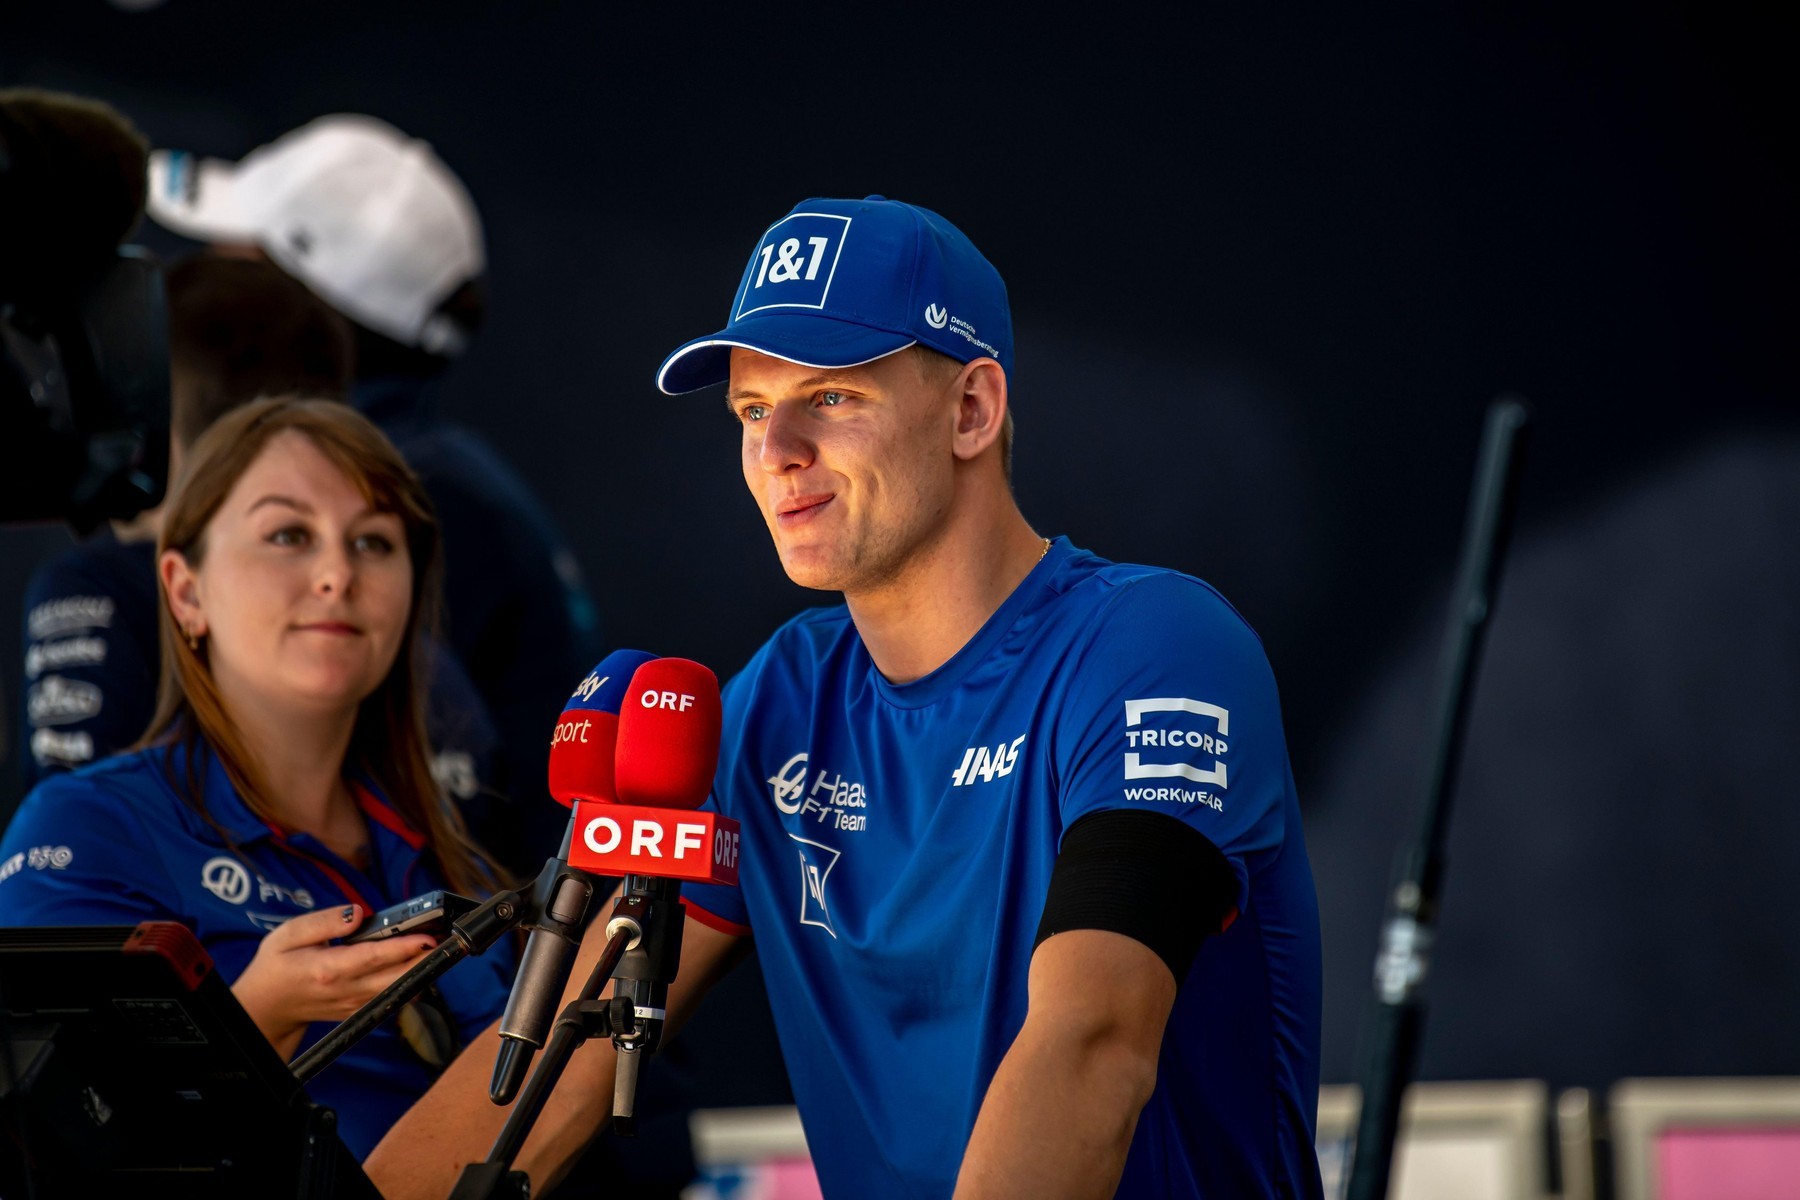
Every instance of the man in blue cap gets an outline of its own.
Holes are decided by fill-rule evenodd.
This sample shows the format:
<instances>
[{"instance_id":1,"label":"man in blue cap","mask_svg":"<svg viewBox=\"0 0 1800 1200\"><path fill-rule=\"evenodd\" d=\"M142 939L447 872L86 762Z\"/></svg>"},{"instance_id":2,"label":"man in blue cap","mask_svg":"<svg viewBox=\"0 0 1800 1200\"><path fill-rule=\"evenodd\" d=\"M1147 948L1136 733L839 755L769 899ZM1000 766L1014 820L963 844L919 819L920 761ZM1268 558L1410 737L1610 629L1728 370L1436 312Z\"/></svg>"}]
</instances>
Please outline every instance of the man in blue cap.
<instances>
[{"instance_id":1,"label":"man in blue cap","mask_svg":"<svg viewBox=\"0 0 1800 1200\"><path fill-rule=\"evenodd\" d=\"M742 824L741 889L689 886L682 967L668 1004L675 1025L754 935L813 1160L826 1196L1319 1196L1313 1141L1319 1016L1318 916L1272 676L1256 635L1214 589L1172 570L1116 564L1034 531L1015 505L1009 480L1012 329L1000 276L949 221L916 206L875 198L806 201L767 231L751 255L725 329L676 349L657 376L671 395L721 383L742 431L742 470L790 578L844 595L844 605L805 612L780 629L725 690L724 742L711 803ZM435 1195L499 1118L478 1111L493 1060L484 1049L467 1055L368 1162L390 1196ZM542 1182L597 1125L614 1069L609 1045L584 1048L520 1163Z\"/></svg>"}]
</instances>

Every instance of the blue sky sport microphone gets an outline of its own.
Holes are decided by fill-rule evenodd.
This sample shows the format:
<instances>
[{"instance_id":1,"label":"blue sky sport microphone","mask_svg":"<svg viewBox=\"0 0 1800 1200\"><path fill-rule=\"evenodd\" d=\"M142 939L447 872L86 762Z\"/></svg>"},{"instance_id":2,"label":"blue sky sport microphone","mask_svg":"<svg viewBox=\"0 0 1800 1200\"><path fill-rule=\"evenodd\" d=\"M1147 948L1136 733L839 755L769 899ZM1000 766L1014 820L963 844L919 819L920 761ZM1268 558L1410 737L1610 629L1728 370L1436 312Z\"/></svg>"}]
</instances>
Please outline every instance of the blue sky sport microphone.
<instances>
[{"instance_id":1,"label":"blue sky sport microphone","mask_svg":"<svg viewBox=\"0 0 1800 1200\"><path fill-rule=\"evenodd\" d=\"M592 907L595 877L569 865L575 799L611 799L618 714L636 669L657 657L644 651L623 649L611 653L580 681L557 721L550 750L549 787L553 797L571 809L571 820L556 857L548 861L531 891L528 943L499 1027L501 1042L489 1095L495 1104L510 1104L525 1079L535 1052L542 1048L552 1025Z\"/></svg>"}]
</instances>

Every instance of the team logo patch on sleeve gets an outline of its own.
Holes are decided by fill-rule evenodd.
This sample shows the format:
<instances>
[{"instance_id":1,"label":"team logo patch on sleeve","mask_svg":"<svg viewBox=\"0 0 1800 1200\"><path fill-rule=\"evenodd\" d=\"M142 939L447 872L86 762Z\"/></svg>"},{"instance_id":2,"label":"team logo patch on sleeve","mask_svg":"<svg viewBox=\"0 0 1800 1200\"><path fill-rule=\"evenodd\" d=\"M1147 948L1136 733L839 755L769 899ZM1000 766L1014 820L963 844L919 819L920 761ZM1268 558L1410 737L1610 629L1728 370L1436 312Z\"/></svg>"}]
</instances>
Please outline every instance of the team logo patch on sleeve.
<instances>
[{"instance_id":1,"label":"team logo patch on sleeve","mask_svg":"<svg viewBox=\"0 0 1800 1200\"><path fill-rule=\"evenodd\" d=\"M1123 776L1126 781L1153 780L1182 780L1205 787L1199 790L1182 787L1138 787L1126 789L1127 799L1162 800L1204 804L1219 811L1223 800L1204 788L1225 789L1228 785L1228 768L1225 759L1229 751L1230 713L1223 707L1185 697L1156 697L1125 701L1125 750L1123 758Z\"/></svg>"}]
</instances>

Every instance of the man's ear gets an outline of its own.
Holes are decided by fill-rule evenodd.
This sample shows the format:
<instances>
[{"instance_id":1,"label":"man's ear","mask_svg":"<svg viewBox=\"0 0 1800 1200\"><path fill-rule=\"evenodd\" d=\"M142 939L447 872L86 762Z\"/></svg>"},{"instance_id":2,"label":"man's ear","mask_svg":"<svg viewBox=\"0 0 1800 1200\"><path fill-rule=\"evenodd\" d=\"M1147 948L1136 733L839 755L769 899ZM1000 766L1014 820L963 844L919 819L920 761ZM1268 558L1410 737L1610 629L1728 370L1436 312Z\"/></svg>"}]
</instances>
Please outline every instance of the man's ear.
<instances>
[{"instance_id":1,"label":"man's ear","mask_svg":"<svg viewBox=\"0 0 1800 1200\"><path fill-rule=\"evenodd\" d=\"M207 631L207 623L198 592L198 578L181 551L170 549L161 554L158 563L158 572L163 591L177 626L186 635L196 637L203 636Z\"/></svg>"},{"instance_id":2,"label":"man's ear","mask_svg":"<svg viewBox=\"0 0 1800 1200\"><path fill-rule=\"evenodd\" d=\"M999 440L1005 421L1008 403L1007 384L1004 370L995 359L983 357L967 363L955 381L958 401L953 449L957 458L964 461L973 461Z\"/></svg>"}]
</instances>

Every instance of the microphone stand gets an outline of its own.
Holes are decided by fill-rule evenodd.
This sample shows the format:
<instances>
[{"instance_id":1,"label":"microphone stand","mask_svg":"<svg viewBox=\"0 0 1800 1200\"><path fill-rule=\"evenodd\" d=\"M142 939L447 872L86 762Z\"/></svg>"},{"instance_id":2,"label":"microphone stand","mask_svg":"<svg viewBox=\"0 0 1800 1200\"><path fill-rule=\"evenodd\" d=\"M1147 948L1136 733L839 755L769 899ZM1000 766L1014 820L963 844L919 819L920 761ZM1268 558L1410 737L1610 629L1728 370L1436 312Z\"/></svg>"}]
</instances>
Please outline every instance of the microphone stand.
<instances>
[{"instance_id":1,"label":"microphone stand","mask_svg":"<svg viewBox=\"0 0 1800 1200\"><path fill-rule=\"evenodd\" d=\"M451 924L450 934L409 970L292 1062L289 1066L298 1082L306 1083L462 959L485 952L503 934L518 925L527 915L518 893L508 890L498 893Z\"/></svg>"},{"instance_id":2,"label":"microphone stand","mask_svg":"<svg viewBox=\"0 0 1800 1200\"><path fill-rule=\"evenodd\" d=\"M555 977L555 990L560 994L583 933L596 911L588 907L597 878L567 865L573 829L573 818L557 856L548 859L527 896L505 889L451 924L450 934L409 970L289 1064L296 1078L303 1085L464 958L483 953L501 936L523 924L540 925L551 919L568 936L545 948L562 960L561 971ZM503 1036L494 1087L497 1104L509 1103L525 1075L537 1045Z\"/></svg>"},{"instance_id":3,"label":"microphone stand","mask_svg":"<svg viewBox=\"0 0 1800 1200\"><path fill-rule=\"evenodd\" d=\"M1403 861L1402 881L1393 889L1374 970L1374 994L1368 1017L1360 1110L1347 1193L1348 1200L1386 1200L1402 1096L1414 1073L1426 1010L1419 992L1427 976L1444 870L1449 814L1475 676L1515 504L1527 410L1518 400L1504 396L1489 407L1465 532L1463 551L1440 670L1433 739L1424 779L1423 809L1418 837Z\"/></svg>"},{"instance_id":4,"label":"microphone stand","mask_svg":"<svg viewBox=\"0 0 1800 1200\"><path fill-rule=\"evenodd\" d=\"M588 1039L611 1036L618 1051L614 1101L617 1132L630 1136L639 1054L655 1050L664 1018L663 997L678 964L681 935L679 881L631 875L607 925L608 943L577 998L569 1003L557 1019L549 1042L485 1161L466 1165L449 1200L529 1200L529 1176L511 1167L574 1053ZM604 1002L598 998L609 980L623 970L614 997Z\"/></svg>"},{"instance_id":5,"label":"microphone stand","mask_svg":"<svg viewBox=\"0 0 1800 1200\"><path fill-rule=\"evenodd\" d=\"M598 909L593 902L599 878L567 864L576 833L574 809L557 855L546 863L534 885L524 919L532 928L500 1026L501 1044L490 1086L490 1099L499 1106L511 1103L527 1076L533 1056L546 1039L553 1005L561 996L579 950L580 942Z\"/></svg>"}]
</instances>

